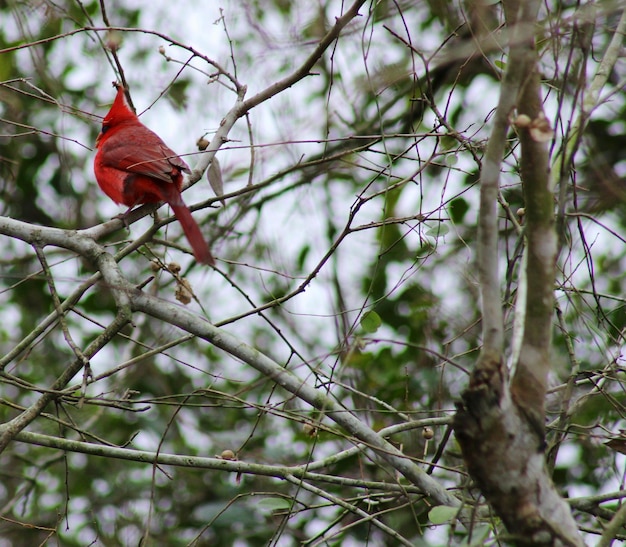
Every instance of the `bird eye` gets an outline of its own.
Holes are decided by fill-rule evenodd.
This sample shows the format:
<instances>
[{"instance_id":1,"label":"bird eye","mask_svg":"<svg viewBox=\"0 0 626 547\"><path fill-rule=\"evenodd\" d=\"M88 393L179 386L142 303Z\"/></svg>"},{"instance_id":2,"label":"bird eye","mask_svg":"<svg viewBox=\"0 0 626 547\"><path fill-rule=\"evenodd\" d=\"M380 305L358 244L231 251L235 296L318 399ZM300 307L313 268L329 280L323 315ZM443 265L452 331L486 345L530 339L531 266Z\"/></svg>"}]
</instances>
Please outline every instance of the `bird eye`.
<instances>
[{"instance_id":1,"label":"bird eye","mask_svg":"<svg viewBox=\"0 0 626 547\"><path fill-rule=\"evenodd\" d=\"M104 134L110 129L110 126L103 124L102 126L101 133Z\"/></svg>"}]
</instances>

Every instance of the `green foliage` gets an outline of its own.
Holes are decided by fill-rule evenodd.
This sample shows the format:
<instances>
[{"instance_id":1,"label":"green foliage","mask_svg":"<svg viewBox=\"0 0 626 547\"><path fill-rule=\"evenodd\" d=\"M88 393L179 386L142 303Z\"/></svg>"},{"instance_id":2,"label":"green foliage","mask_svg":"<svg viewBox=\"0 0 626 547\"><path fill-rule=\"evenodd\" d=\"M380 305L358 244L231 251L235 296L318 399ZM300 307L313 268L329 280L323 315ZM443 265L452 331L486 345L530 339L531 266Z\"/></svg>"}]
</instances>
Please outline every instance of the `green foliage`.
<instances>
[{"instance_id":1,"label":"green foliage","mask_svg":"<svg viewBox=\"0 0 626 547\"><path fill-rule=\"evenodd\" d=\"M449 207L450 215L452 222L456 224L462 224L466 213L471 209L469 204L464 198L460 197L452 200Z\"/></svg>"},{"instance_id":2,"label":"green foliage","mask_svg":"<svg viewBox=\"0 0 626 547\"><path fill-rule=\"evenodd\" d=\"M372 311L368 311L361 317L360 323L362 328L365 333L370 334L375 333L379 329L382 324L382 321L380 317L376 312Z\"/></svg>"},{"instance_id":3,"label":"green foliage","mask_svg":"<svg viewBox=\"0 0 626 547\"><path fill-rule=\"evenodd\" d=\"M456 518L458 513L458 509L454 507L446 506L436 506L429 511L428 515L430 521L434 524L442 524L450 521Z\"/></svg>"}]
</instances>

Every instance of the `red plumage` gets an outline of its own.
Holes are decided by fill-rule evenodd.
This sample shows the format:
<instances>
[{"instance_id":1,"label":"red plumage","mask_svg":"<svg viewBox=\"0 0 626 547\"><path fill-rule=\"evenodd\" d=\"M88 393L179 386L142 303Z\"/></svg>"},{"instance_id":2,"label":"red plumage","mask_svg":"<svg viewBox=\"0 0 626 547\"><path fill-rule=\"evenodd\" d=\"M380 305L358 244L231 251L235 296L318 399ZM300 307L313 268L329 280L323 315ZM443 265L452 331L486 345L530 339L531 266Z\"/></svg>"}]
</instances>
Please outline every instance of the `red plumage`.
<instances>
[{"instance_id":1,"label":"red plumage","mask_svg":"<svg viewBox=\"0 0 626 547\"><path fill-rule=\"evenodd\" d=\"M119 84L113 84L117 89L117 94L110 110L103 120L102 130L96 141L97 151L94 162L94 172L99 186L114 202L131 207L141 204L165 201L171 206L193 250L196 260L204 264L215 265L215 261L199 228L182 198L181 191L183 180L183 172L190 173L189 166L161 140L159 136L142 124L127 103L123 87Z\"/></svg>"}]
</instances>

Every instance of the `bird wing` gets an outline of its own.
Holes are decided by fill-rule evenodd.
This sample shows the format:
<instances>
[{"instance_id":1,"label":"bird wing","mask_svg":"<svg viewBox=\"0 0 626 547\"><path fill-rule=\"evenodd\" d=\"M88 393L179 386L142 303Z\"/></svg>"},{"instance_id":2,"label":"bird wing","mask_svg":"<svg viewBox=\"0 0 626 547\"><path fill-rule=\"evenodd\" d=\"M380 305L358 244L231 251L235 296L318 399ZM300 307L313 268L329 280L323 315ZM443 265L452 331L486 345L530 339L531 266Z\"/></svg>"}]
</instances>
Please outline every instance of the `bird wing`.
<instances>
[{"instance_id":1,"label":"bird wing","mask_svg":"<svg viewBox=\"0 0 626 547\"><path fill-rule=\"evenodd\" d=\"M121 135L117 138L111 138L102 143L102 154L104 166L111 167L135 174L143 175L169 183L173 182L180 172L190 172L189 168L185 162L159 138L154 134L157 140L148 138L139 140L134 138L125 138Z\"/></svg>"}]
</instances>

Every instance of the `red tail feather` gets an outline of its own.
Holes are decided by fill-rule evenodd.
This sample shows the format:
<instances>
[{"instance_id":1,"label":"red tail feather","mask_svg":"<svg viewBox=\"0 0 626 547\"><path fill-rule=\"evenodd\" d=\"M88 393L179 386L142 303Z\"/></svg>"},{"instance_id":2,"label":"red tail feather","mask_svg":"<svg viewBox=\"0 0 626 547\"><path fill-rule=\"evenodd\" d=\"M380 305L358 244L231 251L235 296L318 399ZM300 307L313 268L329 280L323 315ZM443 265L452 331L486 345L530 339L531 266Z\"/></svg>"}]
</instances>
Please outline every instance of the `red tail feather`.
<instances>
[{"instance_id":1,"label":"red tail feather","mask_svg":"<svg viewBox=\"0 0 626 547\"><path fill-rule=\"evenodd\" d=\"M211 253L198 225L195 221L189 209L184 203L177 205L169 203L182 227L185 234L193 250L196 260L201 263L215 266L215 260Z\"/></svg>"}]
</instances>

